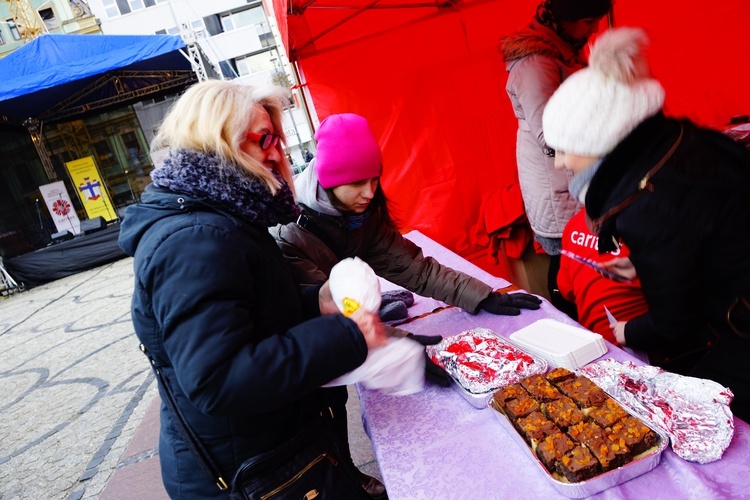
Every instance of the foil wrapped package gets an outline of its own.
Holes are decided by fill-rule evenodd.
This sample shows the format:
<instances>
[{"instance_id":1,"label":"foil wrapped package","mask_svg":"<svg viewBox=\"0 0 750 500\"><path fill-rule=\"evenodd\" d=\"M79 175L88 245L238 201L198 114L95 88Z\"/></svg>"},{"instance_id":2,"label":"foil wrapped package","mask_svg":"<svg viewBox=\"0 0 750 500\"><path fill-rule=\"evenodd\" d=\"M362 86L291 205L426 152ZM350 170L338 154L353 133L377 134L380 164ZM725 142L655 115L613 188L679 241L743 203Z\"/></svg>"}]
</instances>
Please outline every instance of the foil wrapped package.
<instances>
[{"instance_id":1,"label":"foil wrapped package","mask_svg":"<svg viewBox=\"0 0 750 500\"><path fill-rule=\"evenodd\" d=\"M619 362L612 359L606 359L581 368L578 373L586 376L610 394L625 404L639 416L659 428L669 436L673 451L683 459L700 463L707 463L719 460L730 443L734 433L734 422L729 406L733 398L732 391L713 381L674 374L653 366L637 366L631 362Z\"/></svg>"},{"instance_id":2,"label":"foil wrapped package","mask_svg":"<svg viewBox=\"0 0 750 500\"><path fill-rule=\"evenodd\" d=\"M523 351L491 330L484 328L476 328L444 339L436 345L426 347L427 354L438 365L447 371L464 390L471 394L486 394L502 386L512 384L526 377L545 372L548 364L543 360ZM487 403L483 400L482 405Z\"/></svg>"}]
</instances>

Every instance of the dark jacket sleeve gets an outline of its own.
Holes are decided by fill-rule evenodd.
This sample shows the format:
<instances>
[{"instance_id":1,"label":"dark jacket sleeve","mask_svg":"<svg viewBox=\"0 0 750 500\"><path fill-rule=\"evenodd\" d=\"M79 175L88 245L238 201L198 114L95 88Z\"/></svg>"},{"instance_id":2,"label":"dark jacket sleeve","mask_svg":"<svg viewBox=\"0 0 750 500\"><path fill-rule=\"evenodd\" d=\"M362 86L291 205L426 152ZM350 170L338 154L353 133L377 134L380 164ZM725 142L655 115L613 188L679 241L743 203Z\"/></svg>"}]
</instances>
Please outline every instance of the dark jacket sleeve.
<instances>
[{"instance_id":1,"label":"dark jacket sleeve","mask_svg":"<svg viewBox=\"0 0 750 500\"><path fill-rule=\"evenodd\" d=\"M303 288L322 284L327 280L332 268L340 259L319 239L314 234L294 223L284 224L271 229L271 233L291 268L296 280Z\"/></svg>"},{"instance_id":2,"label":"dark jacket sleeve","mask_svg":"<svg viewBox=\"0 0 750 500\"><path fill-rule=\"evenodd\" d=\"M154 314L162 326L164 348L183 391L194 405L207 414L229 416L261 413L286 405L337 377L352 370L364 362L367 354L366 343L356 324L340 315L320 317L289 327L289 318L302 317L300 297L285 292L283 276L262 279L274 263L263 252L248 250L248 240L238 238L221 228L198 226L174 232L155 251L150 265ZM270 304L263 299L267 296L277 296L283 299Z\"/></svg>"},{"instance_id":3,"label":"dark jacket sleeve","mask_svg":"<svg viewBox=\"0 0 750 500\"><path fill-rule=\"evenodd\" d=\"M425 257L421 249L402 235L396 230L381 224L378 231L373 232L374 236L366 247L367 251L362 257L375 271L380 276L417 294L434 298L462 308L472 313L478 312L480 302L486 298L493 291L490 286L471 276L443 265L431 257Z\"/></svg>"}]
</instances>

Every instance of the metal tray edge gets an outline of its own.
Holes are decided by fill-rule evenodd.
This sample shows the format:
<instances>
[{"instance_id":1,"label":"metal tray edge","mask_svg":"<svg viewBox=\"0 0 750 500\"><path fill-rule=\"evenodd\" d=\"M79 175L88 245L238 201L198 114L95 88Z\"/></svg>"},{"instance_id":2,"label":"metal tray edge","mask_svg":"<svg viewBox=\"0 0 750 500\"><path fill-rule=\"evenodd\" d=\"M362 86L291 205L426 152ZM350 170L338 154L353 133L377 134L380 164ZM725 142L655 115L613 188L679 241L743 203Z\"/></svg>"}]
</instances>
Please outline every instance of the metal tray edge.
<instances>
[{"instance_id":1,"label":"metal tray edge","mask_svg":"<svg viewBox=\"0 0 750 500\"><path fill-rule=\"evenodd\" d=\"M662 431L636 415L628 407L617 400L629 413L640 420L659 436L660 440L659 447L651 453L641 457L621 467L614 469L588 480L577 483L568 483L557 480L546 468L537 457L523 438L512 425L507 416L492 405L492 398L488 398L487 405L492 410L503 428L519 446L526 450L532 460L548 479L557 491L568 498L581 498L588 497L641 475L653 469L659 464L662 453L669 444L669 438Z\"/></svg>"}]
</instances>

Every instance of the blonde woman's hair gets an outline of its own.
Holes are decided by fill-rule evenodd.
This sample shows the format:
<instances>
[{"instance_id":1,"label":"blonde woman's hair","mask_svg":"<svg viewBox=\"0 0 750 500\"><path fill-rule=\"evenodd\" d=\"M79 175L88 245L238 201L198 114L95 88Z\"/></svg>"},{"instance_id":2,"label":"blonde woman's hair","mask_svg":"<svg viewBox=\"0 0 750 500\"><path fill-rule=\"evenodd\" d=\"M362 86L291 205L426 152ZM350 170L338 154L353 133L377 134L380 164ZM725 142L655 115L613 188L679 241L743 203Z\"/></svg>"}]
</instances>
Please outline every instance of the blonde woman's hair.
<instances>
[{"instance_id":1,"label":"blonde woman's hair","mask_svg":"<svg viewBox=\"0 0 750 500\"><path fill-rule=\"evenodd\" d=\"M258 105L262 106L269 115L275 133L282 138L278 145L280 157L279 172L293 190L291 167L282 148L286 141L282 125L282 111L288 95L288 90L275 86L257 87L221 80L209 80L192 85L171 107L152 142L151 149L155 151L163 148L184 149L215 154L225 162L235 164L263 180L274 195L280 187L280 183L266 166L240 149L250 124L258 111Z\"/></svg>"}]
</instances>

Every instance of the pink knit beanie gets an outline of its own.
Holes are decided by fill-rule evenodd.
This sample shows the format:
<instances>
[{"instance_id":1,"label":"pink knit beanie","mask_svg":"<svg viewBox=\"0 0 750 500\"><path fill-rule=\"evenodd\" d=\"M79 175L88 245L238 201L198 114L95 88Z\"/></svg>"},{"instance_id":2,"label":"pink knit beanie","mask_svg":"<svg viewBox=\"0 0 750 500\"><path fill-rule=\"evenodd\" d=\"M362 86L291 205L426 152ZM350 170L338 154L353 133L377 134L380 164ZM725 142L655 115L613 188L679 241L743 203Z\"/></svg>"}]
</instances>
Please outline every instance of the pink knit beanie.
<instances>
[{"instance_id":1,"label":"pink knit beanie","mask_svg":"<svg viewBox=\"0 0 750 500\"><path fill-rule=\"evenodd\" d=\"M320 185L326 189L381 176L382 154L376 139L365 118L355 114L346 113L332 115L324 119L315 135L317 143L316 155L314 164Z\"/></svg>"}]
</instances>

